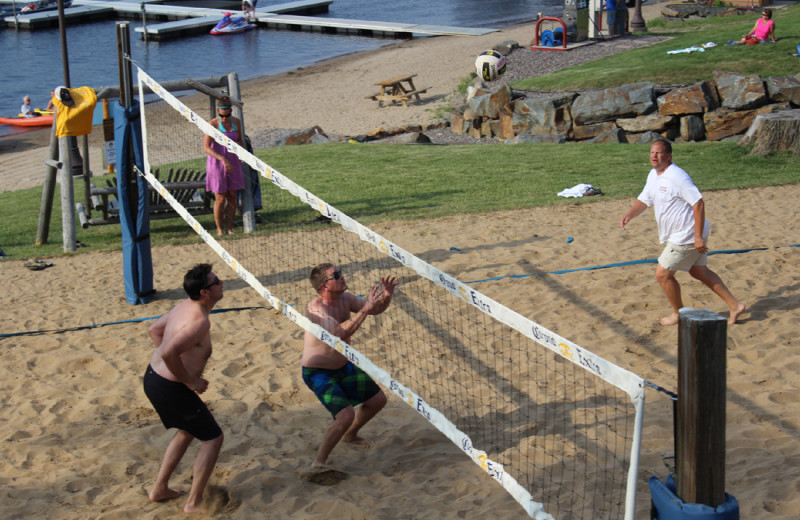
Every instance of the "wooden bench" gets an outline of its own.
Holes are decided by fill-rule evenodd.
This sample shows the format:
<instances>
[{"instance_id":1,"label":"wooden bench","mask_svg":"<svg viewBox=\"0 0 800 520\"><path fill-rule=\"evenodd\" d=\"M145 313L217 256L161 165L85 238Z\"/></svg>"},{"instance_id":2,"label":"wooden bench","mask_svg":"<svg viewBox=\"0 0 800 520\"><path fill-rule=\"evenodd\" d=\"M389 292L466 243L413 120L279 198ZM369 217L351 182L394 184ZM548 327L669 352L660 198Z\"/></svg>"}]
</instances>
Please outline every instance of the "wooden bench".
<instances>
[{"instance_id":1,"label":"wooden bench","mask_svg":"<svg viewBox=\"0 0 800 520\"><path fill-rule=\"evenodd\" d=\"M213 206L214 194L205 192L205 172L180 168L176 169L170 168L166 180L161 180L159 168L152 173L159 180L172 196L192 214L204 214L213 213ZM92 200L93 209L99 210L102 214L102 218L94 218L89 220L90 225L99 225L115 223L119 223L119 204L117 198L117 178L106 179L107 187L91 187L90 193ZM171 207L150 184L149 191L150 219L157 219L173 218L179 215Z\"/></svg>"}]
</instances>

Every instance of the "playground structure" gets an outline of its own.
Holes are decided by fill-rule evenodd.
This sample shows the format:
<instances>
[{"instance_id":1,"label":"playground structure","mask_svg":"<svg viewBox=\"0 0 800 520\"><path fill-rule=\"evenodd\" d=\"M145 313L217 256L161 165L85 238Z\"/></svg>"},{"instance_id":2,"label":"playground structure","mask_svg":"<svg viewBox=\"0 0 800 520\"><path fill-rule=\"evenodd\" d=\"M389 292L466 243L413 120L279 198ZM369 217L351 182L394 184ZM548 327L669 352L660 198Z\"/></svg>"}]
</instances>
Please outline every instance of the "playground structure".
<instances>
[{"instance_id":1,"label":"playground structure","mask_svg":"<svg viewBox=\"0 0 800 520\"><path fill-rule=\"evenodd\" d=\"M535 34L530 46L531 50L538 51L567 51L578 47L592 44L599 40L607 38L609 33L607 27L604 27L604 18L603 0L564 0L564 11L561 18L546 16L540 16L535 27Z\"/></svg>"},{"instance_id":2,"label":"playground structure","mask_svg":"<svg viewBox=\"0 0 800 520\"><path fill-rule=\"evenodd\" d=\"M76 179L82 180L84 185L84 200L74 205L81 227L86 228L92 225L99 225L120 223L117 208L114 203L110 204L109 195L116 198L116 182L106 187L96 187L92 183L93 174L89 166L88 136L81 136L83 160L76 150L69 154L71 165L66 165L65 154L59 154L59 143L55 135L55 124L52 131L49 158L43 162L47 167L36 239L37 244L47 243L57 174L62 170L70 171L69 180ZM244 127L244 116L239 95L239 82L237 73L230 73L226 76L168 81L163 84L169 90L180 91L194 89L209 96L209 108L211 116L215 113L216 99L225 93L231 93L235 113ZM183 177L173 179L171 174L166 184L168 190L183 194L192 189L190 196L204 189L204 171L201 178L195 173L191 179ZM159 200L154 193L151 210L151 218L165 218L177 216L169 212ZM248 195L248 203L243 200L244 210L250 217L244 219L246 232L252 231L255 224L253 213L253 199ZM106 87L96 91L99 100L115 99L120 97L120 87ZM198 213L210 213L204 190L198 202L192 209ZM113 139L113 119L105 119L103 131L107 130L110 124L111 134L106 136L106 140ZM92 218L94 209L102 213L102 218ZM62 208L71 208L73 204L65 204L62 199ZM253 190L243 190L249 195ZM65 250L71 250L65 243ZM74 239L74 230L70 234Z\"/></svg>"}]
</instances>

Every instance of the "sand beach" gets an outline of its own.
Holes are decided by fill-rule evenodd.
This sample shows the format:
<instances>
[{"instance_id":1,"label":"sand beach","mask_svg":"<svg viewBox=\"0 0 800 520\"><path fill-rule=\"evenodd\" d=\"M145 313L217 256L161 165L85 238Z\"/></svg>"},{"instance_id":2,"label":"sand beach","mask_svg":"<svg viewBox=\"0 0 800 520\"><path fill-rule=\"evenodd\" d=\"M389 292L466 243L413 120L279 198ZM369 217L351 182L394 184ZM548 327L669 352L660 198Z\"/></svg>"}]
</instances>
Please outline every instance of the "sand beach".
<instances>
[{"instance_id":1,"label":"sand beach","mask_svg":"<svg viewBox=\"0 0 800 520\"><path fill-rule=\"evenodd\" d=\"M349 477L330 487L297 479L296 470L310 463L328 419L299 376L302 335L291 321L263 306L259 296L231 273L205 244L153 248L156 301L135 307L124 302L120 253L86 253L49 259L54 265L41 271L28 271L20 258L0 261L0 334L25 333L0 339L2 471L0 475L0 518L97 519L184 518L182 499L153 504L146 498L172 431L165 431L142 391L141 381L152 347L146 331L149 323L185 297L181 285L184 272L194 263L211 262L225 282L225 296L212 319L213 353L205 374L211 385L202 398L210 404L227 436L199 518L240 519L308 519L527 518L520 506L457 448L405 403L390 394L388 407L362 432L375 442L368 450L339 445L329 461ZM710 265L748 307L739 324L728 328L728 399L726 490L740 502L741 518L795 519L800 508L800 361L796 336L800 313L800 248L794 220L800 185L705 193L707 218L713 223L712 250L750 250L711 256ZM372 129L425 121L436 104L471 70L475 54L505 40L531 41L533 24L482 37L415 40L242 85L249 133L272 128L304 128L316 125L333 134L356 135ZM619 220L633 201L598 201L594 203L379 225L375 229L421 257L436 251L437 267L458 277L472 279L524 272L570 269L657 257L660 250L651 210L620 231ZM677 329L661 327L656 320L669 312L651 264L639 265L484 283L477 289L535 321L656 384L674 390L677 383ZM666 477L663 457L672 454L671 402L648 389L637 518L649 518L648 476ZM0 140L0 193L42 184L49 130ZM432 87L424 103L381 108L365 98L375 81L403 72L418 73L420 84ZM724 304L701 284L680 276L686 306L728 314ZM197 446L193 444L173 477L173 486L188 491ZM91 163L100 165L99 132L92 136ZM650 165L642 156L642 183ZM425 60L433 53L448 60Z\"/></svg>"}]
</instances>

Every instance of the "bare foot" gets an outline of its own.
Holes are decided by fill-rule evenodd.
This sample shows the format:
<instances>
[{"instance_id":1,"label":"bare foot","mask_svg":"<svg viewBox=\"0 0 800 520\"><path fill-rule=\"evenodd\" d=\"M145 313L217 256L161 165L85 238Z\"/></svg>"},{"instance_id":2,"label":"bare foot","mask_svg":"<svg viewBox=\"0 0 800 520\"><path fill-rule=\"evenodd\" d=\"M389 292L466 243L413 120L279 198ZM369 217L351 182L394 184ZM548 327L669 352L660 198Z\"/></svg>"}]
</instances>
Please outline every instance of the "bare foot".
<instances>
[{"instance_id":1,"label":"bare foot","mask_svg":"<svg viewBox=\"0 0 800 520\"><path fill-rule=\"evenodd\" d=\"M743 313L746 308L745 304L739 303L735 311L731 311L728 321L728 324L731 325L736 323L739 316Z\"/></svg>"},{"instance_id":2,"label":"bare foot","mask_svg":"<svg viewBox=\"0 0 800 520\"><path fill-rule=\"evenodd\" d=\"M194 504L190 505L187 501L187 503L184 508L184 513L190 514L192 513L201 512L201 508L198 504Z\"/></svg>"},{"instance_id":3,"label":"bare foot","mask_svg":"<svg viewBox=\"0 0 800 520\"><path fill-rule=\"evenodd\" d=\"M230 229L225 233L228 235L233 235L235 234L233 230L234 229Z\"/></svg>"},{"instance_id":4,"label":"bare foot","mask_svg":"<svg viewBox=\"0 0 800 520\"><path fill-rule=\"evenodd\" d=\"M158 502L173 499L181 496L185 494L185 492L173 490L168 488L157 491L155 489L151 491L148 495L149 499L154 502Z\"/></svg>"},{"instance_id":5,"label":"bare foot","mask_svg":"<svg viewBox=\"0 0 800 520\"><path fill-rule=\"evenodd\" d=\"M676 313L671 315L660 319L657 321L663 326L669 326L676 325L679 321L679 317Z\"/></svg>"},{"instance_id":6,"label":"bare foot","mask_svg":"<svg viewBox=\"0 0 800 520\"><path fill-rule=\"evenodd\" d=\"M351 439L347 439L343 438L342 441L351 445L361 447L368 447L372 446L372 442L366 439L357 436Z\"/></svg>"}]
</instances>

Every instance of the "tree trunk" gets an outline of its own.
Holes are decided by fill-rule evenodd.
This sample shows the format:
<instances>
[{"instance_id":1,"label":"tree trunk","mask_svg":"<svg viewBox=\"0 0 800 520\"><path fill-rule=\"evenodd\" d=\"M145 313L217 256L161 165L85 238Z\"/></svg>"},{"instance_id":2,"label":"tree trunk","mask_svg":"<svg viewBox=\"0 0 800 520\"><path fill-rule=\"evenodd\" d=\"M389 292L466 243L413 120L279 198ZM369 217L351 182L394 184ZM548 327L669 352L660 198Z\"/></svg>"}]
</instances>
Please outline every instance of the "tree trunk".
<instances>
[{"instance_id":1,"label":"tree trunk","mask_svg":"<svg viewBox=\"0 0 800 520\"><path fill-rule=\"evenodd\" d=\"M789 150L796 154L800 154L800 109L796 109L766 114L758 115L751 125L742 142L744 144L754 143L751 155L767 155L774 151Z\"/></svg>"}]
</instances>

